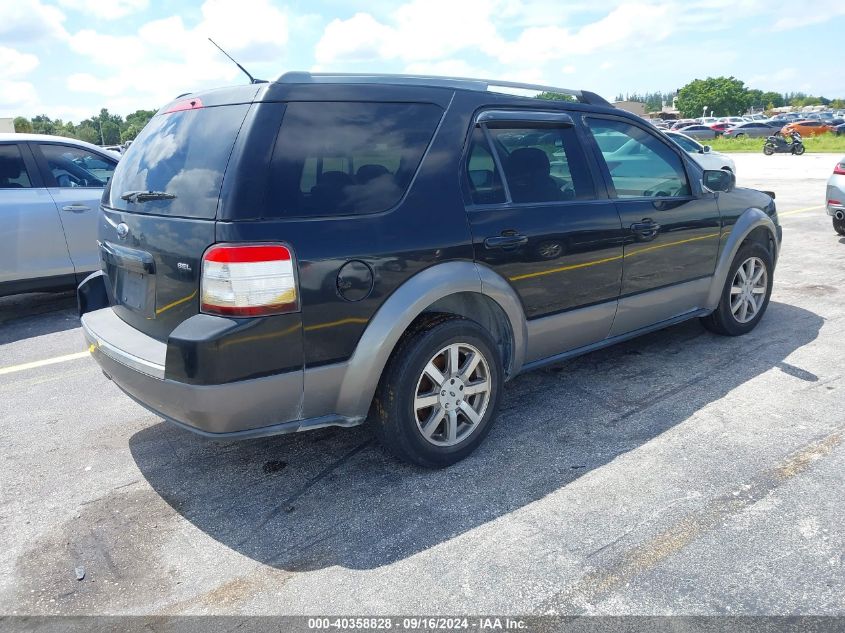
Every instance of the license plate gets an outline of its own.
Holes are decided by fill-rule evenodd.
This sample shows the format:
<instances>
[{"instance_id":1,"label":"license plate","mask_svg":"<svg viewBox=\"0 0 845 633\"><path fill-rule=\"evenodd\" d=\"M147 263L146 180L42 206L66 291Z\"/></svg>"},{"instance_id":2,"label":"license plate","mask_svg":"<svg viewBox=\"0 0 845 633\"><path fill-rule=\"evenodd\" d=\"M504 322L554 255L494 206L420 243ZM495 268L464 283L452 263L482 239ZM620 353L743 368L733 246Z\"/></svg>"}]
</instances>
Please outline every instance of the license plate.
<instances>
[{"instance_id":1,"label":"license plate","mask_svg":"<svg viewBox=\"0 0 845 633\"><path fill-rule=\"evenodd\" d=\"M141 273L125 270L121 272L121 287L120 300L123 305L135 310L142 311L145 306L146 298L146 290L147 276Z\"/></svg>"}]
</instances>

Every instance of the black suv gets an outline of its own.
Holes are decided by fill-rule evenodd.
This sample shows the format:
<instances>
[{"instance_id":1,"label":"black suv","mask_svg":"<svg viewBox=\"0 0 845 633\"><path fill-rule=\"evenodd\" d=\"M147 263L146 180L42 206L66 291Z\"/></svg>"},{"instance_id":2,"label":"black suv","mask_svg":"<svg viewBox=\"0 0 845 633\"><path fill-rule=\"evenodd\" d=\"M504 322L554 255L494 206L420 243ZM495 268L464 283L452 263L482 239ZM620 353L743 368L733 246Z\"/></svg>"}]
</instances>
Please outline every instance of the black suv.
<instances>
[{"instance_id":1,"label":"black suv","mask_svg":"<svg viewBox=\"0 0 845 633\"><path fill-rule=\"evenodd\" d=\"M470 454L489 432L505 381L519 374L698 316L710 330L734 336L753 330L767 308L781 236L772 196L735 187L730 172L704 171L677 145L644 121L587 92L465 79L288 73L276 81L189 95L162 108L125 153L103 197L99 240L102 268L79 287L80 312L90 350L107 375L134 400L171 422L209 437L243 438L372 421L384 445L398 457L425 466L446 466ZM497 92L499 86L569 95L569 100L548 100Z\"/></svg>"}]
</instances>

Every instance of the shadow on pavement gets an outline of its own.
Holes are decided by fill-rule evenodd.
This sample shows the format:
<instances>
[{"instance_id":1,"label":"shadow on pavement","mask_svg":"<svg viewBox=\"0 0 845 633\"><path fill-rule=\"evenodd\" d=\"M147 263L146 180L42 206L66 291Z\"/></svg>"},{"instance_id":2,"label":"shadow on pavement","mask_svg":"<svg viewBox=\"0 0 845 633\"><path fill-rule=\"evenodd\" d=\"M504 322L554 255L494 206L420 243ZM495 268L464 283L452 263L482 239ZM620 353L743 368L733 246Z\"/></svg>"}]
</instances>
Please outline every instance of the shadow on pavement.
<instances>
[{"instance_id":1,"label":"shadow on pavement","mask_svg":"<svg viewBox=\"0 0 845 633\"><path fill-rule=\"evenodd\" d=\"M21 294L4 297L0 297L0 345L28 338L80 327L75 290L65 291L66 292Z\"/></svg>"},{"instance_id":2,"label":"shadow on pavement","mask_svg":"<svg viewBox=\"0 0 845 633\"><path fill-rule=\"evenodd\" d=\"M237 443L210 442L162 423L142 430L130 439L130 450L142 474L160 496L189 522L229 548L263 563L290 571L318 569L336 565L356 569L373 569L408 557L536 501L687 420L692 414L773 367L811 381L813 375L784 361L792 352L816 338L824 320L819 315L790 305L772 303L759 327L746 337L728 338L711 335L693 321L515 379L507 387L496 425L485 443L470 458L444 471L425 471L397 463L387 456L373 439L367 427L349 430L332 429Z\"/></svg>"}]
</instances>

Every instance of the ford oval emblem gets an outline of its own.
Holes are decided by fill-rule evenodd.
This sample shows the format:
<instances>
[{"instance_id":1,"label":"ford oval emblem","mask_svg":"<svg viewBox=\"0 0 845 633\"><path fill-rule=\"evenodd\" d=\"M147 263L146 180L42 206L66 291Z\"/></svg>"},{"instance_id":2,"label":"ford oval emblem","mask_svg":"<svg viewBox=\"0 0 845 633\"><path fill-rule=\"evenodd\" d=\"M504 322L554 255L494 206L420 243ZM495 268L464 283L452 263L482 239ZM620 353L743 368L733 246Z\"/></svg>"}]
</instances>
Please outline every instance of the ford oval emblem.
<instances>
[{"instance_id":1,"label":"ford oval emblem","mask_svg":"<svg viewBox=\"0 0 845 633\"><path fill-rule=\"evenodd\" d=\"M126 239L129 234L130 230L127 224L121 223L116 226L116 230L117 234L120 239Z\"/></svg>"}]
</instances>

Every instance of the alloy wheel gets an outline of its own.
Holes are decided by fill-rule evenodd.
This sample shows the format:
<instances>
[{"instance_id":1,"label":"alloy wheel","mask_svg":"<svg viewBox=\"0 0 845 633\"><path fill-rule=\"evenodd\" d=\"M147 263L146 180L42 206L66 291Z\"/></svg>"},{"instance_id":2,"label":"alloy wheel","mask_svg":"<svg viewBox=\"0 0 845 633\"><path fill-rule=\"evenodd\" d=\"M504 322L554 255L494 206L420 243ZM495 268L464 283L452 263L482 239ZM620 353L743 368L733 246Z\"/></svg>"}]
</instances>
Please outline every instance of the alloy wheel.
<instances>
[{"instance_id":1,"label":"alloy wheel","mask_svg":"<svg viewBox=\"0 0 845 633\"><path fill-rule=\"evenodd\" d=\"M463 441L478 428L490 403L492 383L488 362L477 348L465 343L454 343L437 352L428 362L418 380L413 404L416 424L423 437L429 442L437 446L453 446Z\"/></svg>"},{"instance_id":2,"label":"alloy wheel","mask_svg":"<svg viewBox=\"0 0 845 633\"><path fill-rule=\"evenodd\" d=\"M734 275L730 291L730 310L735 320L739 323L744 324L753 320L764 306L768 287L768 275L765 264L759 257L750 257L741 264Z\"/></svg>"}]
</instances>

